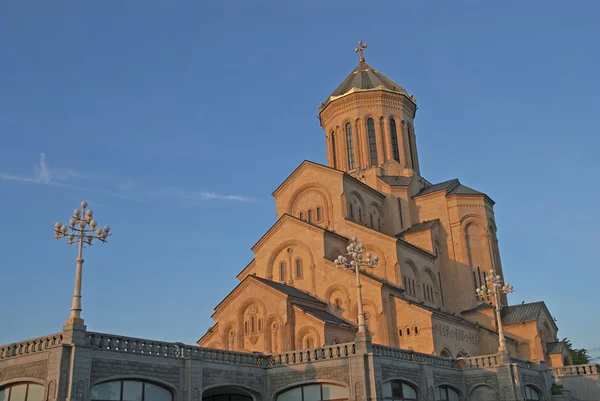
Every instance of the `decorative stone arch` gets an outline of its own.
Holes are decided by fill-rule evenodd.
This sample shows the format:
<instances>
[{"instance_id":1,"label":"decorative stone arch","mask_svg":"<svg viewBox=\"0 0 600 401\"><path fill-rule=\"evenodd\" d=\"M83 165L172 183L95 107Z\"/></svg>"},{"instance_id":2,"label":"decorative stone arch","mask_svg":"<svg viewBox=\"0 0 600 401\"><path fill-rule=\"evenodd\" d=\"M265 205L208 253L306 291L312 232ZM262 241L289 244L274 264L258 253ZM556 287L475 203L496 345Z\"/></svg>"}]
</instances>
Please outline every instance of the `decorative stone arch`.
<instances>
[{"instance_id":1,"label":"decorative stone arch","mask_svg":"<svg viewBox=\"0 0 600 401\"><path fill-rule=\"evenodd\" d=\"M204 393L210 390L221 388L221 387L225 389L229 387L247 393L246 395L250 397L255 401L262 401L263 399L262 394L261 396L262 389L256 388L251 387L247 385L242 385L238 382L224 382L222 383L209 385L202 388L201 393L201 398L204 398Z\"/></svg>"},{"instance_id":2,"label":"decorative stone arch","mask_svg":"<svg viewBox=\"0 0 600 401\"><path fill-rule=\"evenodd\" d=\"M352 221L357 223L362 224L362 214L367 213L367 208L366 203L362 195L356 190L351 190L348 195L347 198L348 203L352 203L354 205L359 204L361 213L358 214L359 208L354 209L354 219L347 213L346 217ZM347 204L345 208L348 208Z\"/></svg>"},{"instance_id":3,"label":"decorative stone arch","mask_svg":"<svg viewBox=\"0 0 600 401\"><path fill-rule=\"evenodd\" d=\"M401 168L398 162L392 158L393 159L391 159L384 163L383 168L385 172L386 175L400 175L401 173ZM400 141L398 144L399 148L400 146Z\"/></svg>"},{"instance_id":4,"label":"decorative stone arch","mask_svg":"<svg viewBox=\"0 0 600 401\"><path fill-rule=\"evenodd\" d=\"M429 277L433 285L436 296L435 303L437 305L441 304L440 299L440 289L441 283L438 282L438 279L433 272L428 266L425 266L423 270L424 274Z\"/></svg>"},{"instance_id":5,"label":"decorative stone arch","mask_svg":"<svg viewBox=\"0 0 600 401\"><path fill-rule=\"evenodd\" d=\"M340 292L342 295L342 300L344 305L346 305L346 310L350 301L350 295L348 289L344 285L340 284L334 284L326 289L324 298L327 303L332 304L334 300L332 296L337 292Z\"/></svg>"},{"instance_id":6,"label":"decorative stone arch","mask_svg":"<svg viewBox=\"0 0 600 401\"><path fill-rule=\"evenodd\" d=\"M264 330L266 334L266 344L272 353L282 352L284 345L284 334L283 319L277 314L271 314L265 319L266 324ZM277 328L275 330L274 326L275 324Z\"/></svg>"},{"instance_id":7,"label":"decorative stone arch","mask_svg":"<svg viewBox=\"0 0 600 401\"><path fill-rule=\"evenodd\" d=\"M311 182L303 185L296 189L290 197L287 208L287 213L297 217L298 210L297 205L302 196L311 192L316 192L322 199L322 203L320 206L323 208L323 222L330 226L331 218L330 220L331 210L333 203L331 195L327 187L317 182ZM314 205L315 210L319 205Z\"/></svg>"},{"instance_id":8,"label":"decorative stone arch","mask_svg":"<svg viewBox=\"0 0 600 401\"><path fill-rule=\"evenodd\" d=\"M123 380L137 380L156 384L161 386L167 389L171 392L173 401L177 401L179 398L179 391L177 386L167 381L157 378L154 376L149 376L137 374L121 374L119 375L114 375L98 379L91 382L89 386L90 391L95 386L99 384L112 381Z\"/></svg>"},{"instance_id":9,"label":"decorative stone arch","mask_svg":"<svg viewBox=\"0 0 600 401\"><path fill-rule=\"evenodd\" d=\"M261 299L253 297L247 299L238 307L237 316L238 326L237 333L242 333L237 336L237 349L244 349L244 339L245 335L244 326L244 316L246 311L251 305L255 304L259 309L259 313L264 323L264 319L267 317L265 305Z\"/></svg>"},{"instance_id":10,"label":"decorative stone arch","mask_svg":"<svg viewBox=\"0 0 600 401\"><path fill-rule=\"evenodd\" d=\"M480 388L486 388L492 391L495 395L495 400L501 399L499 397L499 391L496 389L486 384L478 383L471 387L468 392L469 396L469 400L486 401L491 401L489 400L482 400L473 397L473 393Z\"/></svg>"},{"instance_id":11,"label":"decorative stone arch","mask_svg":"<svg viewBox=\"0 0 600 401\"><path fill-rule=\"evenodd\" d=\"M352 391L351 386L347 383L340 381L329 379L308 379L288 384L281 388L273 392L272 401L276 401L278 396L282 393L297 387L313 384L329 384L346 388L350 396L349 398L352 398Z\"/></svg>"},{"instance_id":12,"label":"decorative stone arch","mask_svg":"<svg viewBox=\"0 0 600 401\"><path fill-rule=\"evenodd\" d=\"M468 357L468 353L462 348L459 348L459 349L456 355L456 358L461 358Z\"/></svg>"},{"instance_id":13,"label":"decorative stone arch","mask_svg":"<svg viewBox=\"0 0 600 401\"><path fill-rule=\"evenodd\" d=\"M453 354L449 348L447 347L445 347L440 351L439 356L442 357L449 358L453 358Z\"/></svg>"},{"instance_id":14,"label":"decorative stone arch","mask_svg":"<svg viewBox=\"0 0 600 401\"><path fill-rule=\"evenodd\" d=\"M278 256L282 250L291 247L299 247L308 253L310 266L314 266L314 258L310 248L305 244L301 241L294 239L290 239L279 244L271 253L268 260L267 267L267 278L272 279L273 277L273 268Z\"/></svg>"},{"instance_id":15,"label":"decorative stone arch","mask_svg":"<svg viewBox=\"0 0 600 401\"><path fill-rule=\"evenodd\" d=\"M230 350L234 350L234 348L231 348L232 343L231 340L231 336L230 334L233 330L234 334L234 338L240 335L239 327L237 325L235 321L229 321L224 325L221 333L220 334L222 345L222 349Z\"/></svg>"},{"instance_id":16,"label":"decorative stone arch","mask_svg":"<svg viewBox=\"0 0 600 401\"><path fill-rule=\"evenodd\" d=\"M410 258L405 258L407 259L404 259L403 265L407 266L412 270L410 270L413 274L415 281L415 286L418 288L415 288L415 295L411 294L410 289L405 288L406 292L407 293L411 296L413 296L419 298L419 292L418 287L422 286L421 285L421 278L419 270L416 265ZM403 285L402 279L401 275L399 278L400 280L400 284ZM401 266L400 268L400 273L401 271Z\"/></svg>"},{"instance_id":17,"label":"decorative stone arch","mask_svg":"<svg viewBox=\"0 0 600 401\"><path fill-rule=\"evenodd\" d=\"M460 400L464 400L466 401L466 398L464 398L463 392L456 384L449 382L443 380L443 379L440 381L435 383L435 389L439 388L440 387L447 387L453 390L459 394Z\"/></svg>"},{"instance_id":18,"label":"decorative stone arch","mask_svg":"<svg viewBox=\"0 0 600 401\"><path fill-rule=\"evenodd\" d=\"M320 347L322 344L321 339L319 333L315 327L309 326L305 326L300 328L297 333L295 337L296 344L296 349L304 349L304 341L307 336L309 336L313 338L315 342L315 347Z\"/></svg>"}]
</instances>

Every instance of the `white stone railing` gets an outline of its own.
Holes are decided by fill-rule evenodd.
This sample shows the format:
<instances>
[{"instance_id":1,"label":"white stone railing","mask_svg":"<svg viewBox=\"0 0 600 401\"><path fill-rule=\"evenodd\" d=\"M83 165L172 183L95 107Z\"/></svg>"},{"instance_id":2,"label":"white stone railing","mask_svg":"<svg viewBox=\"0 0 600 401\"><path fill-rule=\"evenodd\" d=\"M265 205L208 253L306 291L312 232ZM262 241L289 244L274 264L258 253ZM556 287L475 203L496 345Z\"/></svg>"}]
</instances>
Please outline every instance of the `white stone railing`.
<instances>
[{"instance_id":1,"label":"white stone railing","mask_svg":"<svg viewBox=\"0 0 600 401\"><path fill-rule=\"evenodd\" d=\"M401 349L383 346L373 344L373 353L377 356L422 363L428 363L437 366L453 368L458 368L458 362L454 359L437 356Z\"/></svg>"},{"instance_id":2,"label":"white stone railing","mask_svg":"<svg viewBox=\"0 0 600 401\"><path fill-rule=\"evenodd\" d=\"M577 365L558 367L551 368L551 374L555 377L574 376L593 375L597 375L599 372L600 365L594 364L586 364L582 365Z\"/></svg>"},{"instance_id":3,"label":"white stone railing","mask_svg":"<svg viewBox=\"0 0 600 401\"><path fill-rule=\"evenodd\" d=\"M114 352L126 353L150 356L173 358L196 358L211 362L252 365L257 366L263 366L265 358L264 355L230 351L187 345L180 343L163 342L159 341L100 333L86 332L86 344L98 349Z\"/></svg>"},{"instance_id":4,"label":"white stone railing","mask_svg":"<svg viewBox=\"0 0 600 401\"><path fill-rule=\"evenodd\" d=\"M482 356L478 356L462 358L458 358L459 364L464 368L474 368L491 367L495 367L499 365L499 360L498 355L486 355Z\"/></svg>"},{"instance_id":5,"label":"white stone railing","mask_svg":"<svg viewBox=\"0 0 600 401\"><path fill-rule=\"evenodd\" d=\"M266 356L266 363L268 367L308 362L312 362L322 360L339 359L346 358L356 353L355 343L351 343L335 344L313 349L291 351L279 354L273 354Z\"/></svg>"},{"instance_id":6,"label":"white stone railing","mask_svg":"<svg viewBox=\"0 0 600 401\"><path fill-rule=\"evenodd\" d=\"M60 333L50 335L18 342L0 346L0 359L4 359L34 353L45 352L50 348L62 345L62 334Z\"/></svg>"},{"instance_id":7,"label":"white stone railing","mask_svg":"<svg viewBox=\"0 0 600 401\"><path fill-rule=\"evenodd\" d=\"M511 357L511 363L515 364L520 367L525 368L533 368L537 367L537 364L535 362L531 361L514 358Z\"/></svg>"}]
</instances>

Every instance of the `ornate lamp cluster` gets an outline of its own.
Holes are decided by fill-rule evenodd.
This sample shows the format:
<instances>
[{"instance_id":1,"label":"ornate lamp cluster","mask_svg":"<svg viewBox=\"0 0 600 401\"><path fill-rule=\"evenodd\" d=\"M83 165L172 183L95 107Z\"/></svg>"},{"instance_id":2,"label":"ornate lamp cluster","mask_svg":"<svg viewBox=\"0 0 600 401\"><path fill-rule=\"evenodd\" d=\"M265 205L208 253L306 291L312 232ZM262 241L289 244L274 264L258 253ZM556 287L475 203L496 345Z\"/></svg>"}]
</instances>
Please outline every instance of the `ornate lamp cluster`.
<instances>
[{"instance_id":1,"label":"ornate lamp cluster","mask_svg":"<svg viewBox=\"0 0 600 401\"><path fill-rule=\"evenodd\" d=\"M106 242L107 237L111 235L109 226L105 226L104 229L96 228L98 224L96 220L93 219L93 210L86 210L87 202L83 201L81 204L81 209L74 209L73 216L69 221L69 225L68 227L60 222L56 222L54 230L55 236L53 237L57 240L61 238L68 238L68 244L70 245L76 242L81 242L91 246L94 239L98 239L102 242ZM71 229L72 233L68 233L69 229Z\"/></svg>"},{"instance_id":2,"label":"ornate lamp cluster","mask_svg":"<svg viewBox=\"0 0 600 401\"><path fill-rule=\"evenodd\" d=\"M476 290L477 295L481 297L494 296L496 307L495 309L498 327L499 343L499 354L504 355L508 355L501 316L502 305L500 297L500 294L506 294L514 292L513 286L503 282L501 275L496 275L493 269L490 270L490 275L485 278L486 283Z\"/></svg>"},{"instance_id":3,"label":"ornate lamp cluster","mask_svg":"<svg viewBox=\"0 0 600 401\"><path fill-rule=\"evenodd\" d=\"M378 264L379 258L378 256L372 256L370 252L365 252L364 248L364 244L358 242L358 238L353 235L352 242L346 247L347 255L339 255L337 259L333 262L339 267L343 267L356 273L356 284L358 296L358 315L359 335L366 336L367 331L366 322L362 297L362 293L360 281L360 269L373 268Z\"/></svg>"},{"instance_id":4,"label":"ornate lamp cluster","mask_svg":"<svg viewBox=\"0 0 600 401\"><path fill-rule=\"evenodd\" d=\"M76 260L77 267L74 292L70 318L67 320L67 324L83 324L83 320L80 316L81 312L81 288L83 257L82 259L83 245L86 244L89 246L93 245L93 240L96 239L104 243L107 242L107 238L111 235L109 226L105 226L103 229L97 228L98 224L93 218L94 215L92 210L86 210L88 204L84 200L81 204L81 209L74 209L73 216L69 221L69 227L59 222L56 223L54 229L54 237L56 240L67 237L69 245L76 243L78 244L78 256Z\"/></svg>"}]
</instances>

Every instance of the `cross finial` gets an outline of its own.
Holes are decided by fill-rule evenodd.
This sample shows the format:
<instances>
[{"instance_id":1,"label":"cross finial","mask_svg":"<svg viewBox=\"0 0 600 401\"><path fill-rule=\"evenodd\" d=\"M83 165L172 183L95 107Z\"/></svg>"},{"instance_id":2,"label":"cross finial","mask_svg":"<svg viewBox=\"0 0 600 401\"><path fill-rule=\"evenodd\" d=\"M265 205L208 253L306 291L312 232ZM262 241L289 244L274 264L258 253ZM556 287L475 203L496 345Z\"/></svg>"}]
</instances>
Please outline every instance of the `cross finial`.
<instances>
[{"instance_id":1,"label":"cross finial","mask_svg":"<svg viewBox=\"0 0 600 401\"><path fill-rule=\"evenodd\" d=\"M364 49L368 48L367 47L367 44L362 41L358 41L359 45L355 50L356 53L360 53L360 62L364 64L365 60L363 53Z\"/></svg>"}]
</instances>

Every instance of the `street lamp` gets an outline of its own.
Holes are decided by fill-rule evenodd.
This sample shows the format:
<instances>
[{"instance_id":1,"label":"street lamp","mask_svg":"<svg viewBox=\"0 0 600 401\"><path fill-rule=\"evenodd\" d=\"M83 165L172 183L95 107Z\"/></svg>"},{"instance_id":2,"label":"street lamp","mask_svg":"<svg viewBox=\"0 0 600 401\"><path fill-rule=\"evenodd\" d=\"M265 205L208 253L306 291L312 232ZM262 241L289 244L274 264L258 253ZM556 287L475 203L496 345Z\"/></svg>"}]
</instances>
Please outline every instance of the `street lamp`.
<instances>
[{"instance_id":1,"label":"street lamp","mask_svg":"<svg viewBox=\"0 0 600 401\"><path fill-rule=\"evenodd\" d=\"M78 244L78 256L76 260L76 277L70 318L67 320L67 324L83 324L83 320L80 316L82 308L81 305L81 290L82 270L83 260L82 255L84 244L92 246L94 238L102 242L107 242L107 237L109 237L110 227L106 225L103 229L97 228L98 223L93 218L93 210L86 210L87 202L83 201L81 204L81 209L74 209L73 216L69 221L69 226L65 225L60 222L56 223L54 229L54 238L57 240L61 238L67 238L69 245L76 243Z\"/></svg>"},{"instance_id":2,"label":"street lamp","mask_svg":"<svg viewBox=\"0 0 600 401\"><path fill-rule=\"evenodd\" d=\"M513 286L503 282L501 275L496 275L493 269L490 270L490 275L485 278L486 283L479 288L475 289L477 294L482 297L493 295L495 298L496 308L495 308L498 325L499 345L498 353L504 355L508 354L503 328L501 316L501 311L502 307L500 298L500 294L507 294L513 292Z\"/></svg>"},{"instance_id":3,"label":"street lamp","mask_svg":"<svg viewBox=\"0 0 600 401\"><path fill-rule=\"evenodd\" d=\"M360 270L364 268L374 268L377 264L379 260L379 256L372 256L370 252L365 252L363 244L358 242L357 236L352 236L352 242L346 247L347 252L346 256L340 254L334 262L337 266L342 266L349 270L354 270L356 274L356 285L358 297L358 316L359 336L367 336L367 331L366 322L364 310L360 280Z\"/></svg>"}]
</instances>

